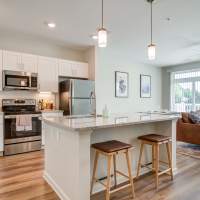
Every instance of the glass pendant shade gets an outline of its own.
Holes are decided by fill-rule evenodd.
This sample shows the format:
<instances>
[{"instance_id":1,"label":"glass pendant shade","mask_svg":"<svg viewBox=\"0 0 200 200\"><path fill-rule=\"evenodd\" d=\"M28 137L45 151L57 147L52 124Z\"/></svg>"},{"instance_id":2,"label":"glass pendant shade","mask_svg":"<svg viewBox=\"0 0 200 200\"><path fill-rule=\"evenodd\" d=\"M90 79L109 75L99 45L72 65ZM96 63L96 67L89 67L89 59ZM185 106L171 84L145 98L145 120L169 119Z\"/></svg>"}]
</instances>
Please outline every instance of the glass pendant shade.
<instances>
[{"instance_id":1,"label":"glass pendant shade","mask_svg":"<svg viewBox=\"0 0 200 200\"><path fill-rule=\"evenodd\" d=\"M156 56L156 45L152 44L151 43L148 47L148 56L149 60L155 60Z\"/></svg>"},{"instance_id":2,"label":"glass pendant shade","mask_svg":"<svg viewBox=\"0 0 200 200\"><path fill-rule=\"evenodd\" d=\"M98 30L98 46L101 47L106 47L107 45L107 30L103 28L102 28Z\"/></svg>"}]
</instances>

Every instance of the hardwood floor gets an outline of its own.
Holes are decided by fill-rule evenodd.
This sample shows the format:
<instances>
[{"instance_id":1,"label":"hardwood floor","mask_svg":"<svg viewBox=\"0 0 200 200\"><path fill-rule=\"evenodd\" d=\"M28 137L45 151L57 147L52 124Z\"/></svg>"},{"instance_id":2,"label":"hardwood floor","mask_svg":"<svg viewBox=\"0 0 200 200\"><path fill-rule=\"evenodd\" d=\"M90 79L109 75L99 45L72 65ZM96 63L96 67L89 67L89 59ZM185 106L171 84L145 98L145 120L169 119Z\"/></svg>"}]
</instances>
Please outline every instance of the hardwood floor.
<instances>
[{"instance_id":1,"label":"hardwood floor","mask_svg":"<svg viewBox=\"0 0 200 200\"><path fill-rule=\"evenodd\" d=\"M30 153L0 158L0 200L60 200L57 196L43 179L42 176L43 166L44 168L43 152L34 152ZM176 176L173 182L171 182L169 177L165 176L161 177L160 182L161 183L158 191L155 190L154 180L151 175L146 176L139 180L135 182L136 194L136 200L200 200L200 160L186 156L182 155L178 155L178 168L179 172ZM127 189L112 195L110 200L130 200L130 191ZM104 193L100 193L93 196L91 200L104 200Z\"/></svg>"}]
</instances>

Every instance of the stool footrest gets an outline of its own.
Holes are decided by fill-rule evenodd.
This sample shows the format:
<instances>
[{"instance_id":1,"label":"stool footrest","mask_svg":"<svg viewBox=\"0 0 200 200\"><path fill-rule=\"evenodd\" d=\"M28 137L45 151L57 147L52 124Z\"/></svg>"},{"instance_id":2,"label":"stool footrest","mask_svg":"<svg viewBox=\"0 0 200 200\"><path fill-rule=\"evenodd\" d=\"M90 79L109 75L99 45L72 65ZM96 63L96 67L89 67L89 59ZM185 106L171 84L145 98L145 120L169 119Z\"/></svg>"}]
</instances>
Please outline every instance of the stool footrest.
<instances>
[{"instance_id":1,"label":"stool footrest","mask_svg":"<svg viewBox=\"0 0 200 200\"><path fill-rule=\"evenodd\" d=\"M167 172L168 172L172 169L170 168L167 169L158 173L158 176L165 174L167 174Z\"/></svg>"},{"instance_id":2,"label":"stool footrest","mask_svg":"<svg viewBox=\"0 0 200 200\"><path fill-rule=\"evenodd\" d=\"M117 170L116 169L116 173L128 179L129 179L129 176L128 176L122 172Z\"/></svg>"},{"instance_id":3,"label":"stool footrest","mask_svg":"<svg viewBox=\"0 0 200 200\"><path fill-rule=\"evenodd\" d=\"M124 185L117 188L111 190L110 193L111 194L126 188L131 186L130 182L129 184Z\"/></svg>"}]
</instances>

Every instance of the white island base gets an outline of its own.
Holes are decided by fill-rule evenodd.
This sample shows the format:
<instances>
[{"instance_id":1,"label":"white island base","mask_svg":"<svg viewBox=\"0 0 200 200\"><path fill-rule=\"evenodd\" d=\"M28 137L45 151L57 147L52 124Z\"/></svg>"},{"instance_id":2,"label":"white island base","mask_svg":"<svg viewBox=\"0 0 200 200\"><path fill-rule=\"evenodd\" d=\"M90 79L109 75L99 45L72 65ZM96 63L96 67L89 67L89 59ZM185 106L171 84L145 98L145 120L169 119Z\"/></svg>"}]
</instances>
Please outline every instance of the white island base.
<instances>
[{"instance_id":1,"label":"white island base","mask_svg":"<svg viewBox=\"0 0 200 200\"><path fill-rule=\"evenodd\" d=\"M45 142L45 165L44 178L49 183L53 190L57 193L61 200L90 200L90 179L93 168L93 161L94 153L90 147L92 143L100 142L110 140L117 140L131 144L137 147L132 152L131 158L132 160L132 171L135 176L138 159L139 149L139 142L136 137L147 134L154 133L170 136L172 137L172 162L173 170L176 171L176 124L177 116L145 115L147 116L135 115L134 116L122 117L114 117L106 119L100 118L83 118L79 119L55 118L44 119L45 125ZM100 159L97 175L98 178L106 177L106 171L107 167L105 158L102 156ZM120 162L124 157L118 157L117 164L118 169L127 174L126 161ZM151 147L146 147L144 155L144 162L151 162ZM165 146L164 144L160 151L160 158L165 161L167 157ZM94 188L94 192L100 191L104 188L97 183ZM118 183L124 181L123 177L118 177Z\"/></svg>"}]
</instances>

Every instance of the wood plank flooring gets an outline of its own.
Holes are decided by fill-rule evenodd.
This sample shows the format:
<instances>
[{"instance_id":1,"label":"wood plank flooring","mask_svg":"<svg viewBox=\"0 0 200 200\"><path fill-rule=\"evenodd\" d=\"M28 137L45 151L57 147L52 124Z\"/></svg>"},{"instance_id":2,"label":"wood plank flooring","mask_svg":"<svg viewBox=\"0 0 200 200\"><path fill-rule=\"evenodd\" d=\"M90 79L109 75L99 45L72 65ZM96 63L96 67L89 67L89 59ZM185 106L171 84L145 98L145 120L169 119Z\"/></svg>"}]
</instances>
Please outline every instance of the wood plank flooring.
<instances>
[{"instance_id":1,"label":"wood plank flooring","mask_svg":"<svg viewBox=\"0 0 200 200\"><path fill-rule=\"evenodd\" d=\"M43 169L44 165L43 152L34 152L30 153L0 158L0 200L59 200L59 199L42 177ZM178 155L178 168L179 172L172 183L167 175L161 178L160 186L158 191L155 190L154 180L152 176L150 175L143 177L135 182L136 192L136 196L135 200L200 200L200 160L186 156L182 155ZM110 200L130 200L130 193L129 189L127 189L112 195ZM104 193L100 193L90 198L93 200L104 200Z\"/></svg>"}]
</instances>

